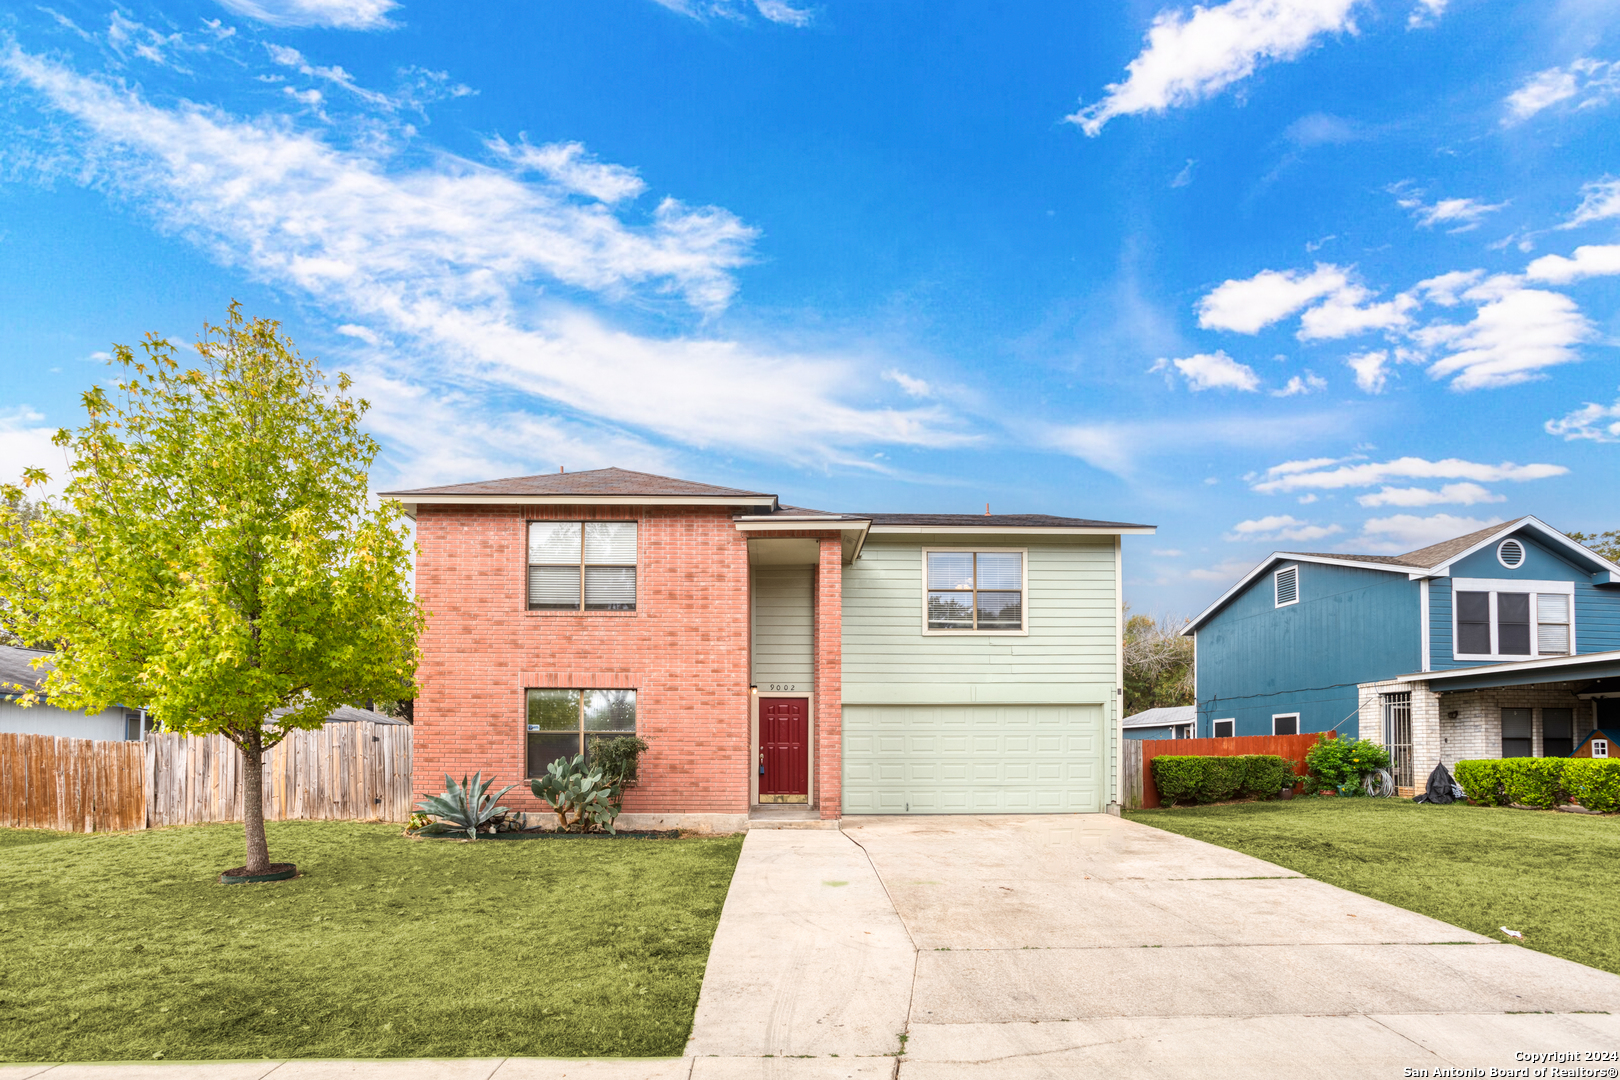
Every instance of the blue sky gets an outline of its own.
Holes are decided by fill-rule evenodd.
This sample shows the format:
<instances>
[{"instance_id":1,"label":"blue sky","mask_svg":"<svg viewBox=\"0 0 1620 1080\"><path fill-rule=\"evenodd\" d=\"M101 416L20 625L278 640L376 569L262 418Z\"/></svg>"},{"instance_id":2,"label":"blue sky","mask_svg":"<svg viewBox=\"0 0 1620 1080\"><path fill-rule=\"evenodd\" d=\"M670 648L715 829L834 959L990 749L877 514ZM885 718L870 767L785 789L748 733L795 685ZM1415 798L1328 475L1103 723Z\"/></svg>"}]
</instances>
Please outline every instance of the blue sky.
<instances>
[{"instance_id":1,"label":"blue sky","mask_svg":"<svg viewBox=\"0 0 1620 1080\"><path fill-rule=\"evenodd\" d=\"M1527 512L1565 529L1620 528L1620 138L1620 9L1602 1L1502 4L1479 0L1237 0L1213 6L645 0L479 5L332 0L53 1L0 14L0 473L61 466L48 432L78 421L78 393L102 379L107 349L152 330L186 342L235 297L362 386L384 454L374 476L379 489L613 465L776 491L789 503L843 510L1037 512L1156 523L1159 536L1127 541L1127 596L1135 610L1192 615L1271 549L1400 552Z\"/></svg>"}]
</instances>

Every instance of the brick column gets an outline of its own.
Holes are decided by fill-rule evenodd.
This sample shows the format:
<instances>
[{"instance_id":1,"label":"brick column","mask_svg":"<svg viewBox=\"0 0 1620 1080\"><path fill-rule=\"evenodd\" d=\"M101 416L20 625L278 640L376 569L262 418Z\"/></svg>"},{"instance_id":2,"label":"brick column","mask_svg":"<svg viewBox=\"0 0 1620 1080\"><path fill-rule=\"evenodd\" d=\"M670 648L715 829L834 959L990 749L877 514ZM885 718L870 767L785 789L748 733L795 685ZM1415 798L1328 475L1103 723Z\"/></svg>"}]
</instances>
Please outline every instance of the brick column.
<instances>
[{"instance_id":1,"label":"brick column","mask_svg":"<svg viewBox=\"0 0 1620 1080\"><path fill-rule=\"evenodd\" d=\"M814 627L817 797L822 819L841 818L841 616L842 542L838 536L819 539L819 562L815 579L815 623Z\"/></svg>"}]
</instances>

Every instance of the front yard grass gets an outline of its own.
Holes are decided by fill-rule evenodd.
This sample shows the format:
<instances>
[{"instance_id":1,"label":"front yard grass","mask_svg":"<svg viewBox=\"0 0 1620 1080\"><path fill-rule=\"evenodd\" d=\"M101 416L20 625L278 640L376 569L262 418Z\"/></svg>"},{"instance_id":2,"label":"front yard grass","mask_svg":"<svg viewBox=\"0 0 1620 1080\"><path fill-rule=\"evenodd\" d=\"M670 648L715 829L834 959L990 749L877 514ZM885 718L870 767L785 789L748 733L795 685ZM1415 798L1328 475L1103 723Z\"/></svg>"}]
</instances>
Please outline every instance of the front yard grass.
<instances>
[{"instance_id":1,"label":"front yard grass","mask_svg":"<svg viewBox=\"0 0 1620 1080\"><path fill-rule=\"evenodd\" d=\"M712 937L741 847L741 837L653 840L411 841L396 826L344 822L272 822L267 825L272 859L298 863L301 878L267 885L217 885L219 871L242 863L241 826L221 825L86 836L0 830L0 1061L65 1061L287 1057L676 1056L684 1050Z\"/></svg>"},{"instance_id":2,"label":"front yard grass","mask_svg":"<svg viewBox=\"0 0 1620 1080\"><path fill-rule=\"evenodd\" d=\"M1501 940L1512 941L1498 929L1503 926L1523 932L1525 946L1620 974L1620 921L1615 920L1615 882L1620 863L1620 819L1464 805L1430 806L1401 799L1313 798L1204 807L1127 811L1129 819L1249 854L1316 879Z\"/></svg>"}]
</instances>

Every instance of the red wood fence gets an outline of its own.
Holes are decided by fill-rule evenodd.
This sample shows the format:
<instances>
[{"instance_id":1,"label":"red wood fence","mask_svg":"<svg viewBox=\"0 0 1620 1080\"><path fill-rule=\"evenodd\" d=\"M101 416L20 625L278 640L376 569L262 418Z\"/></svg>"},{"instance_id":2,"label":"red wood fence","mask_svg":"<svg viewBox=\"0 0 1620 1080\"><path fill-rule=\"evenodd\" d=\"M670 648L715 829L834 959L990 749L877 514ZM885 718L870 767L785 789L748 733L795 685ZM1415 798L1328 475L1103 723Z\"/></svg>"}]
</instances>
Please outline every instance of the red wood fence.
<instances>
[{"instance_id":1,"label":"red wood fence","mask_svg":"<svg viewBox=\"0 0 1620 1080\"><path fill-rule=\"evenodd\" d=\"M1295 774L1305 776L1304 758L1306 753L1323 735L1319 732L1295 735L1159 740L1125 740L1124 776L1125 780L1124 803L1127 809L1160 807L1161 803L1152 775L1151 764L1154 757L1176 755L1199 756L1276 755L1298 762ZM1336 734L1329 732L1325 736L1332 739Z\"/></svg>"}]
</instances>

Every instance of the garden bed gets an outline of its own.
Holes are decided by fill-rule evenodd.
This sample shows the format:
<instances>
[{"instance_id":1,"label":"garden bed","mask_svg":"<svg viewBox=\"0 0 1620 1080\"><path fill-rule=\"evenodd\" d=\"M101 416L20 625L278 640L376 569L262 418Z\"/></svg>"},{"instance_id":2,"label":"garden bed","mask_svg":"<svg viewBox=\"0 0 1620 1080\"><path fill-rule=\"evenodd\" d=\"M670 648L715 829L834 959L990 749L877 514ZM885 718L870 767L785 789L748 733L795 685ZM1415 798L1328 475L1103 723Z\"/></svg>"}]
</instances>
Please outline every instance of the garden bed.
<instances>
[{"instance_id":1,"label":"garden bed","mask_svg":"<svg viewBox=\"0 0 1620 1080\"><path fill-rule=\"evenodd\" d=\"M559 839L646 840L672 840L681 839L681 830L619 830L615 833L599 832L569 832L553 829L526 829L479 835L478 842L492 841ZM414 839L462 841L470 841L464 833L433 833L424 831L410 835Z\"/></svg>"}]
</instances>

